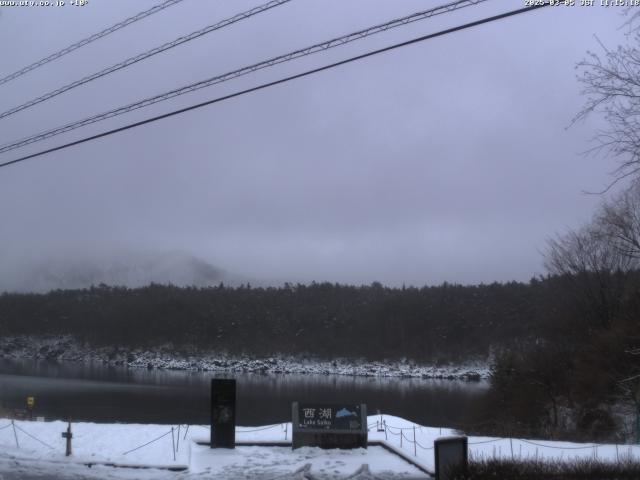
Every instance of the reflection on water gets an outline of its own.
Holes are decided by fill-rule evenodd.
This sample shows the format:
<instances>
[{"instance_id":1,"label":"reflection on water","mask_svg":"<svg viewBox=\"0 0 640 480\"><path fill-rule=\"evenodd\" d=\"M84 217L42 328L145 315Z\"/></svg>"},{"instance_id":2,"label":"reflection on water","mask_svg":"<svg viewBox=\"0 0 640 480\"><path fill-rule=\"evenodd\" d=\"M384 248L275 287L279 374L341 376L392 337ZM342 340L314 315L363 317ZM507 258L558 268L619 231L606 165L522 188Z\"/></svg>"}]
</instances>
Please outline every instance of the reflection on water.
<instances>
[{"instance_id":1,"label":"reflection on water","mask_svg":"<svg viewBox=\"0 0 640 480\"><path fill-rule=\"evenodd\" d=\"M36 397L35 415L79 421L159 423L173 424L180 423L209 423L210 379L216 377L232 377L238 380L238 424L243 425L269 424L290 421L292 401L330 403L334 402L366 403L370 414L379 410L384 413L403 417L424 425L449 426L464 422L466 410L489 387L486 381L472 383L460 381L342 376L337 375L237 374L222 374L182 371L132 369L75 363L60 363L48 361L20 361L0 360L0 405L6 409L24 408L26 397L32 395Z\"/></svg>"}]
</instances>

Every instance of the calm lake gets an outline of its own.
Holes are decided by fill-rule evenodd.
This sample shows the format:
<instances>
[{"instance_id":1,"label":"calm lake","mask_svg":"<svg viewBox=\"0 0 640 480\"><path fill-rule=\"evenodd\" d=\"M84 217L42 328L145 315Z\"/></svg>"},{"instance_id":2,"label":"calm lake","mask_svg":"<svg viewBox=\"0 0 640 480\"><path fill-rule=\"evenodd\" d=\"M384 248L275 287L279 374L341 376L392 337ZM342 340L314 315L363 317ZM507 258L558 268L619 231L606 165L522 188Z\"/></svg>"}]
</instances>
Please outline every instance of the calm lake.
<instances>
[{"instance_id":1,"label":"calm lake","mask_svg":"<svg viewBox=\"0 0 640 480\"><path fill-rule=\"evenodd\" d=\"M443 380L361 377L329 375L255 374L220 374L200 372L134 369L77 363L25 360L0 360L0 405L4 410L25 409L27 396L35 396L34 415L57 419L71 419L75 421L153 423L176 424L205 424L209 423L210 378L237 378L238 424L246 426L286 422L291 420L291 401L328 403L366 403L370 415L379 410L383 413L400 416L423 425L438 426L451 426L463 423L470 407L488 388L488 381L472 382Z\"/></svg>"}]
</instances>

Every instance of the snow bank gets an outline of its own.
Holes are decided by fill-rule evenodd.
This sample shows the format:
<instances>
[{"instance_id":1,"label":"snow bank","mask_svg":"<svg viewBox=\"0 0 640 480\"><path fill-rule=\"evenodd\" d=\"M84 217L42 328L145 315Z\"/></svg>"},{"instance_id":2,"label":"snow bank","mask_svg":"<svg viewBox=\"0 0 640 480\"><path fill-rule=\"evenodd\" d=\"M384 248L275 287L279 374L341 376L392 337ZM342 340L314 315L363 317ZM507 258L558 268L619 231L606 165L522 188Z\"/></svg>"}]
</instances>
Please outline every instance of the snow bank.
<instances>
[{"instance_id":1,"label":"snow bank","mask_svg":"<svg viewBox=\"0 0 640 480\"><path fill-rule=\"evenodd\" d=\"M427 478L419 469L380 446L348 451L303 448L292 452L288 446L240 446L234 450L212 450L198 442L209 442L209 427L205 426L73 423L73 456L64 457L65 441L60 435L68 425L60 421L14 421L0 418L0 472L9 460L21 464L30 463L51 466L56 464L95 465L108 464L181 468L188 468L189 474L213 475L217 478L259 478L265 474L270 478L308 469L315 478L330 478L353 475L360 471L356 478L367 478L367 471L361 471L363 465L367 464L372 476L385 472L385 478ZM595 458L608 461L615 461L627 457L640 459L640 446L591 444L494 437L469 437L469 449L471 458L493 457L558 459ZM433 441L439 437L457 434L454 430L417 425L402 418L386 415L368 416L369 442L380 442L400 452L431 472L434 468ZM291 423L254 427L237 427L236 438L238 443L291 442ZM145 478L146 474L140 473L138 478Z\"/></svg>"}]
</instances>

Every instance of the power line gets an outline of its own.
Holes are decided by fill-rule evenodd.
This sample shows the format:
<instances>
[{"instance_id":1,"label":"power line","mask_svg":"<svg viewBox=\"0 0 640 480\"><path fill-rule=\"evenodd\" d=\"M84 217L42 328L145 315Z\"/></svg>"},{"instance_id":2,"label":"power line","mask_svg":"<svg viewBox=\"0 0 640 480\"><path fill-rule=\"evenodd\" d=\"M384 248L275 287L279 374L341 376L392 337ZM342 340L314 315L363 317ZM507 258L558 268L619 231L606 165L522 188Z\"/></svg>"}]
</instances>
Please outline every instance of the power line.
<instances>
[{"instance_id":1,"label":"power line","mask_svg":"<svg viewBox=\"0 0 640 480\"><path fill-rule=\"evenodd\" d=\"M488 1L489 0L459 0L454 2L397 19L304 48L245 67L154 96L131 104L98 114L88 118L68 124L0 146L0 153L2 153L65 133L90 124L124 114L157 103L239 77L266 68L343 45L379 33L417 21Z\"/></svg>"},{"instance_id":2,"label":"power line","mask_svg":"<svg viewBox=\"0 0 640 480\"><path fill-rule=\"evenodd\" d=\"M114 129L25 156L0 164L0 168L4 167L30 159L97 139L183 113L243 95L301 78L382 53L445 35L531 11L550 5L545 3L511 11L430 34L369 52L290 76L207 101L147 119Z\"/></svg>"},{"instance_id":3,"label":"power line","mask_svg":"<svg viewBox=\"0 0 640 480\"><path fill-rule=\"evenodd\" d=\"M4 118L38 104L77 87L132 65L153 56L217 30L218 30L255 15L288 2L292 0L272 0L264 4L198 30L157 47L129 58L123 61L54 90L44 94L23 104L0 113L0 119Z\"/></svg>"},{"instance_id":4,"label":"power line","mask_svg":"<svg viewBox=\"0 0 640 480\"><path fill-rule=\"evenodd\" d=\"M101 31L60 50L38 61L0 79L0 85L15 79L33 70L59 58L98 39L108 35L116 31L154 14L183 1L184 0L166 0L164 2L115 24Z\"/></svg>"}]
</instances>

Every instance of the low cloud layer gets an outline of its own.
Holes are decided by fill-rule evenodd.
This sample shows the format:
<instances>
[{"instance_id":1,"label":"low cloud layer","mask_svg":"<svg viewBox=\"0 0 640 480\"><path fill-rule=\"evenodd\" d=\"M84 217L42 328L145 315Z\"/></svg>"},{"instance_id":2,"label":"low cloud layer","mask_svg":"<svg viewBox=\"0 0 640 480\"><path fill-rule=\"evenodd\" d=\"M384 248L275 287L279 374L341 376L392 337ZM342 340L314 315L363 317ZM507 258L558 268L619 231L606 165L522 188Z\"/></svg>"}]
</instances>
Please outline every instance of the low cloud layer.
<instances>
[{"instance_id":1,"label":"low cloud layer","mask_svg":"<svg viewBox=\"0 0 640 480\"><path fill-rule=\"evenodd\" d=\"M426 42L9 167L0 169L0 284L8 285L30 266L52 259L104 257L104 252L160 253L177 250L244 277L282 281L408 284L470 283L521 280L543 273L541 253L547 237L587 220L599 198L581 192L602 189L614 164L605 158L582 156L600 122L596 119L565 129L584 101L573 67L589 50L599 50L594 34L610 48L625 40L620 11L598 6L546 9ZM425 8L424 2L295 1L0 121L0 144L294 49ZM4 110L96 70L254 5L250 2L199 2L188 0L2 87L0 108ZM0 12L0 42L23 47L5 50L0 74L6 74L155 3L110 1L73 9L4 8ZM20 151L0 155L0 161L234 91L373 49L515 7L512 2L498 0L446 15L163 103Z\"/></svg>"}]
</instances>

